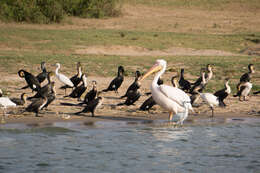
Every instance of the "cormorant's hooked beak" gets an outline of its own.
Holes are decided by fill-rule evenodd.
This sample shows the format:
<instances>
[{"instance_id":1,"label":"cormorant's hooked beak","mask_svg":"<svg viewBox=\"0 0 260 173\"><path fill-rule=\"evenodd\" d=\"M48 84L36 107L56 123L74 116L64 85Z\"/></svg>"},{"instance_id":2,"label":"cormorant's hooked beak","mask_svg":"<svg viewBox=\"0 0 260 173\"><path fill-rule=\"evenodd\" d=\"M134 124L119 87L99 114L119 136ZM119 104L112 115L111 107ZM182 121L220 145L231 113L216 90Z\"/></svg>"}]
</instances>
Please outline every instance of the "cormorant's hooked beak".
<instances>
[{"instance_id":1,"label":"cormorant's hooked beak","mask_svg":"<svg viewBox=\"0 0 260 173\"><path fill-rule=\"evenodd\" d=\"M152 66L154 67L152 67L141 77L139 81L141 82L142 81L150 75L156 72L161 70L162 68L162 66L160 64L156 63L156 64Z\"/></svg>"}]
</instances>

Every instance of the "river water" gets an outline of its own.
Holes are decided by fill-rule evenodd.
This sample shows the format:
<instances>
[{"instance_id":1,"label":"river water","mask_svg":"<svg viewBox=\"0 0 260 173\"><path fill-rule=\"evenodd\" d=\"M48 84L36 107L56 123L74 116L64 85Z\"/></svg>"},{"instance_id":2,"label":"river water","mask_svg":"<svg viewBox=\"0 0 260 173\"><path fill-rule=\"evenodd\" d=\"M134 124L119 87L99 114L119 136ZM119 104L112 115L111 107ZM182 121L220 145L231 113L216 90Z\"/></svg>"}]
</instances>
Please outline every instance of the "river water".
<instances>
[{"instance_id":1,"label":"river water","mask_svg":"<svg viewBox=\"0 0 260 173\"><path fill-rule=\"evenodd\" d=\"M227 123L212 123L208 122L187 124L180 128L164 125L160 122L148 122L142 123L128 122L116 122L78 123L55 123L50 126L40 127L33 127L19 124L0 125L0 172L22 172L26 173L31 172L47 172L54 173L59 172L74 173L79 172L102 173L106 172L113 173L155 173L202 172L240 173L260 172L260 124L259 120L255 121L239 120L234 119Z\"/></svg>"}]
</instances>

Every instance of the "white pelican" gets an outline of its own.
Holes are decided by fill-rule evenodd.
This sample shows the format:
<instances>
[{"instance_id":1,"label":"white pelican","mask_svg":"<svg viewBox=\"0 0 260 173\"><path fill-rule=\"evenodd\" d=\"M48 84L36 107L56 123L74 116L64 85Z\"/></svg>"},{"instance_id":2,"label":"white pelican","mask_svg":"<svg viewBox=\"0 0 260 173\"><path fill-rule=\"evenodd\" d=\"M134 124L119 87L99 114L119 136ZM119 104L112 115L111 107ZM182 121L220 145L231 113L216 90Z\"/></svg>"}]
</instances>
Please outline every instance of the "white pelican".
<instances>
[{"instance_id":1,"label":"white pelican","mask_svg":"<svg viewBox=\"0 0 260 173\"><path fill-rule=\"evenodd\" d=\"M0 88L0 96L1 94L0 101L0 107L3 107L3 113L2 120L3 124L5 121L5 117L6 111L5 110L9 107L14 107L17 105L15 103L11 101L8 97L2 97L2 91Z\"/></svg>"},{"instance_id":2,"label":"white pelican","mask_svg":"<svg viewBox=\"0 0 260 173\"><path fill-rule=\"evenodd\" d=\"M70 79L66 76L60 73L59 74L60 64L58 63L54 64L56 65L56 68L55 73L58 80L66 85L67 85L72 88L74 87L74 85ZM66 94L66 90L65 88L65 92Z\"/></svg>"},{"instance_id":3,"label":"white pelican","mask_svg":"<svg viewBox=\"0 0 260 173\"><path fill-rule=\"evenodd\" d=\"M185 106L183 105L187 104L188 105L188 109L193 111L190 101L191 101L189 97L185 92L178 88L166 85L158 85L157 82L161 75L165 72L167 63L165 60L159 59L161 60L157 60L155 64L140 80L141 81L145 79L146 77L155 72L159 72L155 75L153 82L152 80L151 89L152 96L156 103L165 109L169 111L169 120L172 120L173 114L173 113L176 114L180 112L185 112Z\"/></svg>"}]
</instances>

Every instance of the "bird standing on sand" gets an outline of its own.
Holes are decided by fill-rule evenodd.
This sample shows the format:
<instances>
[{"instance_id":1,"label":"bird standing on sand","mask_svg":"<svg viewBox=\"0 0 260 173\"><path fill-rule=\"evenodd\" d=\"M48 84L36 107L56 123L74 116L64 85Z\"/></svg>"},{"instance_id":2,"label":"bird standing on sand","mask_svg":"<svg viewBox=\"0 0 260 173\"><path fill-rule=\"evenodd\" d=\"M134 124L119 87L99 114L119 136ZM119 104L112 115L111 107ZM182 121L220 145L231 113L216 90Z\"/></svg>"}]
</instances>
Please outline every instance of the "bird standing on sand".
<instances>
[{"instance_id":1,"label":"bird standing on sand","mask_svg":"<svg viewBox=\"0 0 260 173\"><path fill-rule=\"evenodd\" d=\"M184 69L181 69L181 71L180 78L178 84L179 82L180 89L181 89L186 92L189 92L190 88L191 90L191 86L190 82L184 79Z\"/></svg>"},{"instance_id":2,"label":"bird standing on sand","mask_svg":"<svg viewBox=\"0 0 260 173\"><path fill-rule=\"evenodd\" d=\"M68 96L66 96L64 97L78 98L79 101L81 96L86 90L87 88L87 79L86 74L82 74L82 83L81 85L76 87Z\"/></svg>"},{"instance_id":3,"label":"bird standing on sand","mask_svg":"<svg viewBox=\"0 0 260 173\"><path fill-rule=\"evenodd\" d=\"M37 75L36 78L38 79L39 83L40 83L44 82L47 77L48 73L45 66L45 62L41 62L41 68L42 72Z\"/></svg>"},{"instance_id":4,"label":"bird standing on sand","mask_svg":"<svg viewBox=\"0 0 260 173\"><path fill-rule=\"evenodd\" d=\"M34 112L36 117L39 117L38 112L39 114L39 112L47 102L47 100L48 102L47 97L41 97L36 99L32 102L32 103L25 108L24 113L25 111L30 112Z\"/></svg>"},{"instance_id":5,"label":"bird standing on sand","mask_svg":"<svg viewBox=\"0 0 260 173\"><path fill-rule=\"evenodd\" d=\"M47 77L47 71L45 66L45 62L41 62L41 68L42 72L37 75L36 77L40 84L45 81L45 80ZM22 89L25 89L29 87L27 84L24 88L23 86Z\"/></svg>"},{"instance_id":6,"label":"bird standing on sand","mask_svg":"<svg viewBox=\"0 0 260 173\"><path fill-rule=\"evenodd\" d=\"M202 80L199 85L194 85L194 87L192 88L190 92L191 96L190 97L191 99L191 103L194 107L195 105L195 103L199 100L200 94L205 87L207 83L205 79L205 72L203 71L201 71L202 75L201 73Z\"/></svg>"},{"instance_id":7,"label":"bird standing on sand","mask_svg":"<svg viewBox=\"0 0 260 173\"><path fill-rule=\"evenodd\" d=\"M231 92L231 87L229 85L229 78L225 79L225 88L224 88L220 90L215 92L214 94L217 98L218 96L218 100L223 103L224 106L226 106L225 102L224 104L224 99L228 98L227 97Z\"/></svg>"},{"instance_id":8,"label":"bird standing on sand","mask_svg":"<svg viewBox=\"0 0 260 173\"><path fill-rule=\"evenodd\" d=\"M162 60L157 60L153 67L140 79L140 81L144 80L146 77L155 72L157 72L152 82L151 87L152 96L156 103L165 109L169 111L169 120L172 120L173 114L176 114L180 112L184 112L185 110L185 104L187 104L188 108L188 109L193 111L190 101L191 101L188 95L183 91L175 87L173 87L165 85L158 85L157 83L160 76L165 72L167 63L166 61L161 59Z\"/></svg>"},{"instance_id":9,"label":"bird standing on sand","mask_svg":"<svg viewBox=\"0 0 260 173\"><path fill-rule=\"evenodd\" d=\"M117 93L118 93L118 89L121 85L123 83L124 77L124 70L123 66L119 66L118 68L118 72L117 77L113 79L107 89L105 89L101 92L114 91Z\"/></svg>"},{"instance_id":10,"label":"bird standing on sand","mask_svg":"<svg viewBox=\"0 0 260 173\"><path fill-rule=\"evenodd\" d=\"M52 88L54 84L53 80L52 82L52 76L53 78L54 74L53 72L48 72L47 78L48 82L48 83L44 86L33 96L27 98L27 100L32 100L36 98L45 97L43 96L47 97L48 94L52 92Z\"/></svg>"},{"instance_id":11,"label":"bird standing on sand","mask_svg":"<svg viewBox=\"0 0 260 173\"><path fill-rule=\"evenodd\" d=\"M120 97L122 98L127 97L127 96L130 91L134 91L140 88L140 82L138 81L141 76L140 70L139 72L138 69L135 73L135 79L133 83L129 86L126 92L123 96Z\"/></svg>"},{"instance_id":12,"label":"bird standing on sand","mask_svg":"<svg viewBox=\"0 0 260 173\"><path fill-rule=\"evenodd\" d=\"M213 94L211 93L199 93L199 94L203 101L204 101L209 105L212 112L212 118L214 115L214 106L226 107L225 106L227 105L224 103L224 99L231 93L231 89L228 83L229 83L229 79L226 79L225 84L225 88L218 91Z\"/></svg>"},{"instance_id":13,"label":"bird standing on sand","mask_svg":"<svg viewBox=\"0 0 260 173\"><path fill-rule=\"evenodd\" d=\"M97 82L96 81L92 81L92 86L93 84L92 90L91 90L85 95L83 103L88 104L89 104L89 102L95 99L97 95Z\"/></svg>"},{"instance_id":14,"label":"bird standing on sand","mask_svg":"<svg viewBox=\"0 0 260 173\"><path fill-rule=\"evenodd\" d=\"M248 67L248 72L243 74L240 78L240 80L238 84L237 85L237 89L239 89L240 85L243 83L250 82L252 77L252 74L255 73L253 64L249 64Z\"/></svg>"},{"instance_id":15,"label":"bird standing on sand","mask_svg":"<svg viewBox=\"0 0 260 173\"><path fill-rule=\"evenodd\" d=\"M32 74L22 69L23 70L19 70L18 73L18 75L22 78L24 78L27 84L32 90L33 91L38 91L41 87L39 82L37 78Z\"/></svg>"},{"instance_id":16,"label":"bird standing on sand","mask_svg":"<svg viewBox=\"0 0 260 173\"><path fill-rule=\"evenodd\" d=\"M100 97L98 97L95 99L89 102L82 111L76 112L75 115L80 115L78 114L90 112L92 113L92 117L96 116L95 115L94 113L96 109L97 109L102 105L103 99L103 98L99 96Z\"/></svg>"},{"instance_id":17,"label":"bird standing on sand","mask_svg":"<svg viewBox=\"0 0 260 173\"><path fill-rule=\"evenodd\" d=\"M140 98L141 94L138 90L138 89L134 90L131 90L128 92L126 97L128 98L125 100L125 102L117 104L118 106L123 105L128 105L126 106L134 105L135 102Z\"/></svg>"},{"instance_id":18,"label":"bird standing on sand","mask_svg":"<svg viewBox=\"0 0 260 173\"><path fill-rule=\"evenodd\" d=\"M239 84L239 87L237 93L233 96L235 97L239 96L239 101L246 101L248 100L246 99L251 90L252 86L253 86L252 83L248 82L243 82ZM242 99L243 97L243 100Z\"/></svg>"},{"instance_id":19,"label":"bird standing on sand","mask_svg":"<svg viewBox=\"0 0 260 173\"><path fill-rule=\"evenodd\" d=\"M74 85L70 79L66 76L63 74L59 73L60 65L59 63L54 64L56 65L56 68L55 73L58 80L64 84L70 87L71 88L75 87L74 86ZM66 87L65 89L65 96L66 94Z\"/></svg>"},{"instance_id":20,"label":"bird standing on sand","mask_svg":"<svg viewBox=\"0 0 260 173\"><path fill-rule=\"evenodd\" d=\"M201 75L203 71L204 73L205 71L205 77L204 75L206 83L204 87L200 89L200 92L202 92L202 91L205 87L206 85L213 76L212 66L209 64L207 64L206 68L206 72L204 68L202 69L201 70ZM202 75L195 81L197 82L191 83L193 86L192 88L191 86L190 93L192 93L194 89L195 88L200 85L203 80L202 79Z\"/></svg>"},{"instance_id":21,"label":"bird standing on sand","mask_svg":"<svg viewBox=\"0 0 260 173\"><path fill-rule=\"evenodd\" d=\"M212 111L212 113L211 117L215 116L214 115L214 106L217 106L224 107L224 104L223 103L219 101L218 97L217 97L211 93L200 93L200 98L201 96L202 100L206 102L209 106Z\"/></svg>"},{"instance_id":22,"label":"bird standing on sand","mask_svg":"<svg viewBox=\"0 0 260 173\"><path fill-rule=\"evenodd\" d=\"M82 67L80 62L78 62L77 65L77 74L70 78L71 82L73 83L74 87L77 87L80 82L81 82L82 78ZM67 88L71 88L71 86L67 85L65 85L59 88L62 89L66 90Z\"/></svg>"}]
</instances>

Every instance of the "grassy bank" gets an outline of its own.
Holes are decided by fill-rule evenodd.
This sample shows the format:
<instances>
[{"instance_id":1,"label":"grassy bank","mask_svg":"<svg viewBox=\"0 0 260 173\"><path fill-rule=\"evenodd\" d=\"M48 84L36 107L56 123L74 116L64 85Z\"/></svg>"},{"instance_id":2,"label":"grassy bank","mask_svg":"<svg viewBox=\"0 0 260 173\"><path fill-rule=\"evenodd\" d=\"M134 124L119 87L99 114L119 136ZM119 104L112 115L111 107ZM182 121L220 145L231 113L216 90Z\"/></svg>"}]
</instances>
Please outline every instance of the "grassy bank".
<instances>
[{"instance_id":1,"label":"grassy bank","mask_svg":"<svg viewBox=\"0 0 260 173\"><path fill-rule=\"evenodd\" d=\"M8 27L2 27L0 30L0 41L1 47L7 47L13 51L18 49L23 50L47 52L53 51L62 52L66 51L73 52L77 47L84 46L102 45L105 46L114 45L137 46L153 50L160 50L172 47L179 47L199 49L213 49L227 51L235 53L238 53L242 50L248 47L256 44L253 40L260 40L260 33L223 34L204 34L166 32L145 32L121 30L99 29L77 30L79 29L71 30L27 29Z\"/></svg>"}]
</instances>

